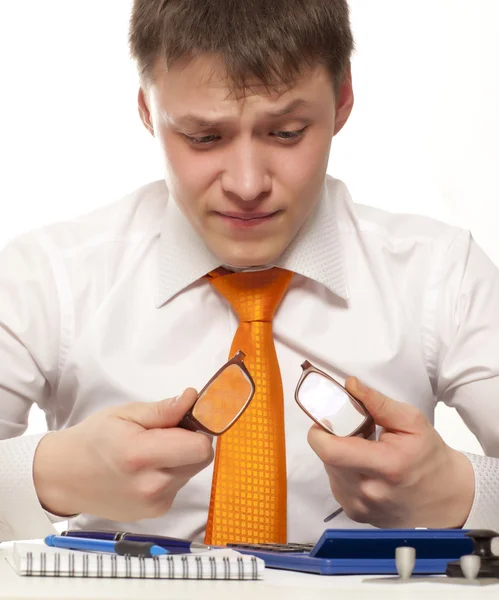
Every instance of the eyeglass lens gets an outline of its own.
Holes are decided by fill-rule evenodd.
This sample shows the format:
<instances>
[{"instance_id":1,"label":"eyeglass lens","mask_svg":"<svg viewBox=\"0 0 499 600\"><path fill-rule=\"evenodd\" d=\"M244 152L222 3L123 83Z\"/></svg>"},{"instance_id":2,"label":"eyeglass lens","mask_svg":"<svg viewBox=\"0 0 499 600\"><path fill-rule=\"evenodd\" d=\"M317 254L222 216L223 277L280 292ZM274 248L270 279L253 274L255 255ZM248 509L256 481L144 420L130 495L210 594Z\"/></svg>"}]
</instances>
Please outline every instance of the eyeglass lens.
<instances>
[{"instance_id":1,"label":"eyeglass lens","mask_svg":"<svg viewBox=\"0 0 499 600\"><path fill-rule=\"evenodd\" d=\"M251 396L252 388L251 384L243 370L236 364L231 364L224 369L217 378L213 380L196 402L192 413L195 419L214 433L219 433L223 431L234 421L244 408Z\"/></svg>"},{"instance_id":2,"label":"eyeglass lens","mask_svg":"<svg viewBox=\"0 0 499 600\"><path fill-rule=\"evenodd\" d=\"M318 421L323 424L326 429L338 436L345 437L350 435L364 423L367 415L361 406L352 400L345 390L327 378L315 372L311 372L306 375L302 382L298 391L298 398L303 407Z\"/></svg>"}]
</instances>

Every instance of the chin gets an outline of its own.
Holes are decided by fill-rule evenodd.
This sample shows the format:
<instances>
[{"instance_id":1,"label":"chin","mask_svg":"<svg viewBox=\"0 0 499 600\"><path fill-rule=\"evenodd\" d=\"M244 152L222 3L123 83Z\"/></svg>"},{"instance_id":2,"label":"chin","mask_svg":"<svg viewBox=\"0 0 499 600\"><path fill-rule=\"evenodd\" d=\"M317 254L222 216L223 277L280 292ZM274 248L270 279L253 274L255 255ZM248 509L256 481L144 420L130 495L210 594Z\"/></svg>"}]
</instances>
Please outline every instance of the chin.
<instances>
[{"instance_id":1,"label":"chin","mask_svg":"<svg viewBox=\"0 0 499 600\"><path fill-rule=\"evenodd\" d=\"M238 268L242 268L272 265L276 262L281 254L284 250L281 245L273 244L271 248L261 240L256 243L236 243L229 241L225 244L217 244L219 247L212 247L212 251L220 260L222 264Z\"/></svg>"}]
</instances>

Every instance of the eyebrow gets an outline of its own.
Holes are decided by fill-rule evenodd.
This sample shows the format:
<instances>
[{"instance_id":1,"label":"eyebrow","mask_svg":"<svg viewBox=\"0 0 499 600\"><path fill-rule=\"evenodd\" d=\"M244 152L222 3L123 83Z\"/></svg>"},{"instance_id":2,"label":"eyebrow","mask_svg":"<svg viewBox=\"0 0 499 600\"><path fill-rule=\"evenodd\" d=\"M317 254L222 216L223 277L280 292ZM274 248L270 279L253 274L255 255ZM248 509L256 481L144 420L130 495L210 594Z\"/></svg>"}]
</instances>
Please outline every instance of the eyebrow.
<instances>
[{"instance_id":1,"label":"eyebrow","mask_svg":"<svg viewBox=\"0 0 499 600\"><path fill-rule=\"evenodd\" d=\"M223 119L209 119L192 113L188 113L179 117L179 118L175 120L178 125L187 126L192 126L204 128L215 127L220 125L226 121ZM285 116L301 108L305 108L309 106L309 103L302 99L295 99L280 109L273 111L267 111L264 116L271 119Z\"/></svg>"}]
</instances>

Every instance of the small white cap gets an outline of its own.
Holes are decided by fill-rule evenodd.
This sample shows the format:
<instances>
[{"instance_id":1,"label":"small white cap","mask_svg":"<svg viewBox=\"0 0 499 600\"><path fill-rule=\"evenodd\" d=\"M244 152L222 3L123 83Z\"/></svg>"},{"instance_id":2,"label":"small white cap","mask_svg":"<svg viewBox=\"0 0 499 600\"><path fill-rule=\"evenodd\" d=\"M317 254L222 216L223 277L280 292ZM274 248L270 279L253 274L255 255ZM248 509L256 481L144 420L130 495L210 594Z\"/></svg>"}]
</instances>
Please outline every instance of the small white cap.
<instances>
[{"instance_id":1,"label":"small white cap","mask_svg":"<svg viewBox=\"0 0 499 600\"><path fill-rule=\"evenodd\" d=\"M403 547L405 546L396 548L395 557L396 566L399 576L403 579L409 579L413 572L415 564L416 558L416 553L415 548L411 547Z\"/></svg>"},{"instance_id":2,"label":"small white cap","mask_svg":"<svg viewBox=\"0 0 499 600\"><path fill-rule=\"evenodd\" d=\"M468 580L472 580L476 579L480 570L481 562L480 556L476 555L465 555L460 558L460 563L461 569L464 575Z\"/></svg>"}]
</instances>

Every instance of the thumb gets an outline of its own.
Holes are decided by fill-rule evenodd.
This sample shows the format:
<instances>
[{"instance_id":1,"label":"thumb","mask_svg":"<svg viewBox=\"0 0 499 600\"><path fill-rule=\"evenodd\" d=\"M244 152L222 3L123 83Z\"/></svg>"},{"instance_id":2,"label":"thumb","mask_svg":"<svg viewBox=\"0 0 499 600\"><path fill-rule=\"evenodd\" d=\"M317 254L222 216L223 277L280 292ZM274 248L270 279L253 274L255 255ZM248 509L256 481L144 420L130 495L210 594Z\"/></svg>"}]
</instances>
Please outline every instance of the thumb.
<instances>
[{"instance_id":1,"label":"thumb","mask_svg":"<svg viewBox=\"0 0 499 600\"><path fill-rule=\"evenodd\" d=\"M360 382L354 377L349 377L345 384L346 390L362 403L373 418L376 424L387 430L414 433L420 430L426 419L421 411L412 405L394 400L373 389L366 386Z\"/></svg>"},{"instance_id":2,"label":"thumb","mask_svg":"<svg viewBox=\"0 0 499 600\"><path fill-rule=\"evenodd\" d=\"M155 402L132 402L121 407L116 411L119 418L136 423L146 429L167 428L175 427L182 419L195 402L197 398L197 391L192 388L187 388L183 393L176 397L165 399Z\"/></svg>"}]
</instances>

